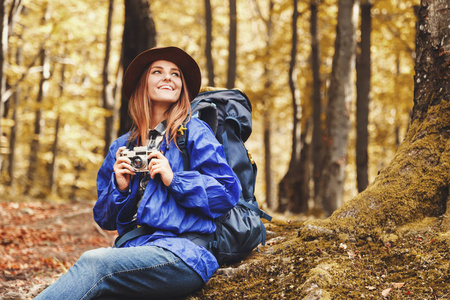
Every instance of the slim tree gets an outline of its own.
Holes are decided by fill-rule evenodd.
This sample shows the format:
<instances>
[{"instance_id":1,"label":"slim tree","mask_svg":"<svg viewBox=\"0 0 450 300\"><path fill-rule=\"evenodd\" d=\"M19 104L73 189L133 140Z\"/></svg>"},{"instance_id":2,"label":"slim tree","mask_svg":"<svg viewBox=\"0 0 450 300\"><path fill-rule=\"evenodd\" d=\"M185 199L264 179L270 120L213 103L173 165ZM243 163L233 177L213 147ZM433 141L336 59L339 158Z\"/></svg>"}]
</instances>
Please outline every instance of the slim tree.
<instances>
[{"instance_id":1,"label":"slim tree","mask_svg":"<svg viewBox=\"0 0 450 300\"><path fill-rule=\"evenodd\" d=\"M156 46L156 30L148 0L125 0L125 20L122 45L122 65L124 71L136 56L143 51ZM128 114L128 100L122 95L120 111L120 126L118 134L121 135L129 131L131 127L131 120Z\"/></svg>"},{"instance_id":2,"label":"slim tree","mask_svg":"<svg viewBox=\"0 0 450 300\"><path fill-rule=\"evenodd\" d=\"M237 15L236 0L229 0L229 42L228 53L229 51L228 60L227 85L227 88L234 88L235 86L236 75L237 53Z\"/></svg>"},{"instance_id":3,"label":"slim tree","mask_svg":"<svg viewBox=\"0 0 450 300\"><path fill-rule=\"evenodd\" d=\"M11 128L9 144L9 155L8 174L10 179L9 184L11 188L11 194L15 193L16 186L16 182L14 174L15 170L16 156L15 158L16 151L16 147L18 127L19 118L18 117L18 111L20 104L21 90L20 86L17 86L14 92L12 97L13 101L13 107L12 120L14 124ZM23 64L23 49L21 45L18 45L16 52L16 63L19 67Z\"/></svg>"},{"instance_id":4,"label":"slim tree","mask_svg":"<svg viewBox=\"0 0 450 300\"><path fill-rule=\"evenodd\" d=\"M212 55L212 40L213 42L212 33L212 14L211 1L209 0L205 0L205 23L206 35L205 48L206 66L208 77L208 85L212 87L214 87L215 86L214 81L215 74L214 73L214 65Z\"/></svg>"},{"instance_id":5,"label":"slim tree","mask_svg":"<svg viewBox=\"0 0 450 300\"><path fill-rule=\"evenodd\" d=\"M298 0L293 0L292 31L292 40L288 82L291 95L291 99L293 114L293 126L292 137L291 158L288 170L286 174L281 181L279 185L279 205L278 210L281 212L288 210L295 213L307 212L308 208L309 189L307 184L303 183L309 181L306 175L310 173L305 170L310 166L308 162L301 159L303 154L302 142L305 142L305 134L302 138L301 121L302 109L301 105L300 92L297 86L297 77L296 73L297 59L298 29L297 23L299 15L298 8Z\"/></svg>"},{"instance_id":6,"label":"slim tree","mask_svg":"<svg viewBox=\"0 0 450 300\"><path fill-rule=\"evenodd\" d=\"M320 53L318 29L318 8L321 1L315 0L311 0L310 7L311 12L310 21L311 47L311 66L313 77L313 93L312 97L313 109L313 123L312 148L312 156L313 168L312 175L314 183L314 200L317 201L320 194L322 169L322 119L322 101L321 90L320 63Z\"/></svg>"},{"instance_id":7,"label":"slim tree","mask_svg":"<svg viewBox=\"0 0 450 300\"><path fill-rule=\"evenodd\" d=\"M264 174L266 203L269 208L274 210L278 208L277 199L273 196L272 179L272 157L271 140L272 136L271 131L272 131L271 124L271 104L272 106L270 92L273 83L271 70L268 64L264 62L263 67L264 92L261 97L261 101L263 112L262 111L263 133L264 157ZM273 17L274 1L269 0L268 5L268 16L264 17L262 13L258 2L254 0L254 5L256 9L256 13L264 24L266 29L265 42L265 56L270 58L273 36Z\"/></svg>"},{"instance_id":8,"label":"slim tree","mask_svg":"<svg viewBox=\"0 0 450 300\"><path fill-rule=\"evenodd\" d=\"M105 143L103 153L105 157L109 151L109 147L115 137L114 122L115 124L115 101L113 85L110 80L110 57L111 51L112 29L112 21L114 9L114 0L109 0L106 34L105 43L105 55L102 75L103 87L102 93L103 103L103 108L107 111L107 116L105 116L105 130L104 135Z\"/></svg>"},{"instance_id":9,"label":"slim tree","mask_svg":"<svg viewBox=\"0 0 450 300\"><path fill-rule=\"evenodd\" d=\"M8 8L10 1L8 0L2 0L0 4L0 49L0 120L3 118L4 112L4 104L6 100L5 98L6 86L5 68L7 56L8 44ZM3 136L3 131L2 126L0 122L0 136ZM2 158L0 155L0 171L2 168Z\"/></svg>"},{"instance_id":10,"label":"slim tree","mask_svg":"<svg viewBox=\"0 0 450 300\"><path fill-rule=\"evenodd\" d=\"M350 128L350 105L352 93L353 79L353 74L355 62L356 44L356 31L358 12L356 8L359 4L358 0L340 0L338 6L338 16L336 32L335 49L332 68L331 79L329 89L329 96L327 116L327 143L325 148L324 173L322 183L324 187L323 190L322 203L325 214L329 215L341 205L342 201L345 176L345 168L347 159L348 136Z\"/></svg>"},{"instance_id":11,"label":"slim tree","mask_svg":"<svg viewBox=\"0 0 450 300\"><path fill-rule=\"evenodd\" d=\"M356 64L357 76L357 82L356 86L357 90L356 121L357 134L356 139L356 163L357 185L359 193L367 187L369 181L368 174L368 148L369 140L368 123L371 80L371 32L372 28L371 21L371 9L372 5L370 0L363 0L360 6L361 12L361 36L360 49Z\"/></svg>"},{"instance_id":12,"label":"slim tree","mask_svg":"<svg viewBox=\"0 0 450 300\"><path fill-rule=\"evenodd\" d=\"M36 104L34 126L34 133L33 138L31 142L30 149L29 165L27 175L28 173L28 179L24 193L27 194L29 193L35 179L38 166L38 155L40 148L40 138L42 131L42 108L41 108L43 101L47 96L49 80L51 75L50 72L50 61L48 56L48 52L44 45L40 53L40 62L42 67L41 76L39 84L39 88L38 93L36 100ZM42 19L42 24L46 24L50 17L50 11L47 5L44 15Z\"/></svg>"}]
</instances>

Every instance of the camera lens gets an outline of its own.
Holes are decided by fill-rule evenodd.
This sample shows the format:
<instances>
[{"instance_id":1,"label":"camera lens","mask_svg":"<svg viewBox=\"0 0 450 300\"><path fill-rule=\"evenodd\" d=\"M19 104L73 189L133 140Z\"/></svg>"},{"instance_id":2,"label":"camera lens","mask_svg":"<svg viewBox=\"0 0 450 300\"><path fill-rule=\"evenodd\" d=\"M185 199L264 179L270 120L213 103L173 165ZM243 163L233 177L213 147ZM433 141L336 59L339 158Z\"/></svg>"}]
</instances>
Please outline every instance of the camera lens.
<instances>
[{"instance_id":1,"label":"camera lens","mask_svg":"<svg viewBox=\"0 0 450 300\"><path fill-rule=\"evenodd\" d=\"M137 156L131 159L131 163L133 167L137 169L141 169L144 165L143 160L142 161L141 157Z\"/></svg>"}]
</instances>

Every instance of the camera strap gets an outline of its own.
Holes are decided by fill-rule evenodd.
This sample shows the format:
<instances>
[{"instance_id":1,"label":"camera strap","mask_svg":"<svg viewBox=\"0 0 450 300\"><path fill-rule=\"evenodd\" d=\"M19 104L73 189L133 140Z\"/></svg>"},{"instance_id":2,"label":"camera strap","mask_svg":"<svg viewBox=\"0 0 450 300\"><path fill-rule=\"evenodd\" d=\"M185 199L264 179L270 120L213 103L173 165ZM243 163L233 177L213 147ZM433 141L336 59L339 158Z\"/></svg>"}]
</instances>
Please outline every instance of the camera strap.
<instances>
[{"instance_id":1,"label":"camera strap","mask_svg":"<svg viewBox=\"0 0 450 300\"><path fill-rule=\"evenodd\" d=\"M149 235L153 234L156 230L155 229L145 225L143 225L135 228L125 233L118 236L115 240L113 248L118 248L120 247L128 241L133 239L139 236L145 235Z\"/></svg>"}]
</instances>

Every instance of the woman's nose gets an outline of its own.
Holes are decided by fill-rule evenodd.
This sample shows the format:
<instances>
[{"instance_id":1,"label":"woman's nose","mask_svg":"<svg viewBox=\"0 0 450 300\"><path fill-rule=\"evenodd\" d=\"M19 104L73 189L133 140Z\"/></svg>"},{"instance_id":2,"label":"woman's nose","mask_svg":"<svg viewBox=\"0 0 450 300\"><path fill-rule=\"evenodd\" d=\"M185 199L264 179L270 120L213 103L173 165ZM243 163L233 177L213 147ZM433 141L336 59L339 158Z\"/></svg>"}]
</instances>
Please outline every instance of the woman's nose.
<instances>
[{"instance_id":1,"label":"woman's nose","mask_svg":"<svg viewBox=\"0 0 450 300\"><path fill-rule=\"evenodd\" d=\"M162 78L166 81L170 81L171 79L170 73L166 73L165 75L164 73L164 78Z\"/></svg>"}]
</instances>

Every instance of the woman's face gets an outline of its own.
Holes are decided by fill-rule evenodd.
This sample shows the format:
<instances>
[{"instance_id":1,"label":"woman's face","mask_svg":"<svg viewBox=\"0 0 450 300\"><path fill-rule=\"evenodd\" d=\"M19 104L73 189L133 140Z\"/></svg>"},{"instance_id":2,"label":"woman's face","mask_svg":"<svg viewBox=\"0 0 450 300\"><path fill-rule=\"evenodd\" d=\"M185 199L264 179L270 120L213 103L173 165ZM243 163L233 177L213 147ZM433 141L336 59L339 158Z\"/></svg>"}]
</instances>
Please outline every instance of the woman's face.
<instances>
[{"instance_id":1,"label":"woman's face","mask_svg":"<svg viewBox=\"0 0 450 300\"><path fill-rule=\"evenodd\" d=\"M180 97L182 88L181 72L179 68L173 63L169 61L161 60L153 62L150 66L150 74L148 78L148 90L149 96L151 100L154 104L167 104L168 106L178 101Z\"/></svg>"}]
</instances>

